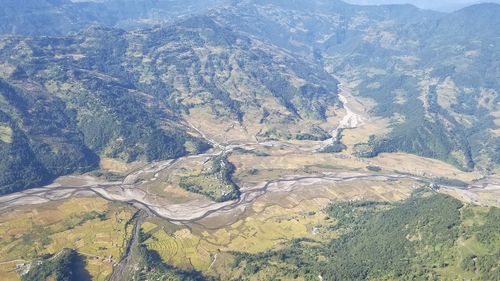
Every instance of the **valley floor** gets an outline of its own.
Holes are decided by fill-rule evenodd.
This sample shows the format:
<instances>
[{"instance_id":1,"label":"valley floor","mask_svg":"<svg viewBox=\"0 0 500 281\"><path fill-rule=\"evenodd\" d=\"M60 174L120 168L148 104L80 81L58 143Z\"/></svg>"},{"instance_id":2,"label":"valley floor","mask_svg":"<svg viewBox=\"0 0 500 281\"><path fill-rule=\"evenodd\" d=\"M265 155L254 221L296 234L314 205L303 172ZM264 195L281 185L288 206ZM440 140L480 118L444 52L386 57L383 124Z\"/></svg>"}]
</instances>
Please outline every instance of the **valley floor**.
<instances>
[{"instance_id":1,"label":"valley floor","mask_svg":"<svg viewBox=\"0 0 500 281\"><path fill-rule=\"evenodd\" d=\"M461 172L447 165L434 160L416 159L411 168L393 164L415 156L403 155L385 155L369 160L342 154L326 154L314 152L315 147L304 143L300 144L273 142L272 143L232 145L203 154L150 164L131 172L120 181L110 181L90 175L63 177L50 185L0 197L0 213L13 214L22 210L43 210L46 206L63 204L72 200L76 202L95 197L108 202L127 203L135 208L144 210L149 218L134 227L139 227L154 238L145 241L147 247L157 252L166 263L182 268L195 269L216 276L227 266L228 258L226 253L234 251L240 252L257 253L278 247L287 241L308 237L312 239L318 237L317 229L326 222L324 210L331 201L368 201L393 202L408 198L415 189L452 176L468 183L468 187L447 182L440 184L439 192L448 194L470 204L500 206L500 183L497 176L475 180L476 174ZM188 167L202 166L209 158L225 153L236 168L234 178L241 191L240 199L223 202L214 202L202 195L187 192L173 184L175 176ZM1 261L0 271L14 272L16 260L29 261L29 257L24 250L18 249L22 233L17 234L11 225L10 216L3 215L0 227L4 243L3 248L8 249ZM100 269L90 273L97 279L110 275ZM55 248L41 250L47 253L55 253L61 249ZM73 247L81 251L80 240L75 240ZM4 279L15 279L16 274L12 275L3 273ZM119 265L115 255L113 264L116 272ZM96 248L94 253L107 252L104 248ZM137 236L137 230L131 231L128 225L130 235ZM31 212L31 217L38 218L38 214ZM121 248L120 253L127 253L126 248ZM47 234L50 238L58 234ZM129 257L120 257L125 261Z\"/></svg>"},{"instance_id":2,"label":"valley floor","mask_svg":"<svg viewBox=\"0 0 500 281\"><path fill-rule=\"evenodd\" d=\"M0 197L0 280L15 280L42 254L56 254L64 248L73 248L86 257L89 274L94 280L118 280L131 277L138 269L140 257L135 249L141 245L157 253L163 262L179 268L200 271L210 276L228 278L225 274L233 259L232 252L256 254L283 247L287 242L305 238L320 241L339 235L320 231L325 225L331 225L325 209L332 202L396 202L409 198L415 190L424 187L452 196L467 204L500 207L500 176L493 174L485 177L476 172L464 172L440 161L399 153L384 154L368 159L354 157L350 153L319 153L320 148L334 141L338 130L353 130L348 135L379 120L368 120L354 98L344 88L341 98L347 111L337 127L332 128L334 138L323 142L308 141L224 142L218 138L218 133L206 134L190 123L192 128L215 147L206 153L143 165L114 163L111 159L105 162L109 169L121 175L121 179L108 180L105 176L92 174L62 177L50 185ZM235 165L231 180L239 189L238 199L216 202L205 196L228 186L217 172L212 171L215 164L225 169L228 164ZM197 185L197 193L185 191L180 184L187 179ZM114 229L107 229L91 234L96 225L106 222ZM72 238L63 243L54 243L62 234ZM85 205L92 201L98 202L99 207ZM38 229L41 235L26 235ZM68 204L80 207L70 211ZM22 221L21 226L16 224L17 220ZM94 244L101 239L103 244Z\"/></svg>"}]
</instances>

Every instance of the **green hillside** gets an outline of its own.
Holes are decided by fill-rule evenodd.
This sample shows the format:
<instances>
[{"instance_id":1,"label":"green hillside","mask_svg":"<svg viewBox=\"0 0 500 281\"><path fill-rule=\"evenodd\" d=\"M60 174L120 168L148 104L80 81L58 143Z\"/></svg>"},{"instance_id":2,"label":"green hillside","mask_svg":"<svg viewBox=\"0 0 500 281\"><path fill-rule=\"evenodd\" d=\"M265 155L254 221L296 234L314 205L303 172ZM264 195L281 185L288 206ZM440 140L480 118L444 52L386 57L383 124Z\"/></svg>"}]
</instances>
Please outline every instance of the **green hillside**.
<instances>
[{"instance_id":1,"label":"green hillside","mask_svg":"<svg viewBox=\"0 0 500 281\"><path fill-rule=\"evenodd\" d=\"M498 260L500 256L499 216L500 212L498 208L484 208L467 206L448 196L437 194L430 194L421 190L403 202L395 204L385 204L365 202L343 203L332 203L327 210L331 220L335 221L335 226L325 226L321 229L322 233L330 233L337 237L325 242L310 240L298 240L281 250L273 251L257 255L236 254L235 268L244 268L239 280L305 278L305 280L317 280L319 275L326 280L455 280L459 279L480 280L495 280L500 272Z\"/></svg>"},{"instance_id":2,"label":"green hillside","mask_svg":"<svg viewBox=\"0 0 500 281\"><path fill-rule=\"evenodd\" d=\"M204 151L209 148L205 141L193 136L192 130L182 117L195 109L203 109L216 118L223 118L231 122L255 124L254 115L247 116L248 112L260 114L261 124L295 124L305 118L323 120L329 107L336 105L336 81L320 68L308 62L292 57L277 48L237 34L219 25L208 17L195 17L169 27L133 32L103 28L92 28L73 36L52 38L5 37L1 39L2 75L2 111L7 127L13 129L12 141L0 143L5 147L5 155L13 155L12 161L2 162L2 194L40 184L61 175L92 170L97 167L98 157L116 158L126 162L163 160ZM294 80L305 81L299 86L295 85Z\"/></svg>"},{"instance_id":3,"label":"green hillside","mask_svg":"<svg viewBox=\"0 0 500 281\"><path fill-rule=\"evenodd\" d=\"M369 110L372 115L390 120L392 133L377 137L371 143L360 143L358 156L374 156L381 152L392 152L401 151L444 160L463 169L488 169L499 163L500 142L498 137L499 69L500 60L498 47L499 29L497 28L500 9L499 4L483 4L474 6L449 14L421 10L409 5L365 6L350 5L340 1L295 1L264 0L260 1L243 1L237 5L215 13L218 20L238 31L256 36L291 51L313 59L333 74L355 84L354 92L357 96L375 101L377 105Z\"/></svg>"}]
</instances>

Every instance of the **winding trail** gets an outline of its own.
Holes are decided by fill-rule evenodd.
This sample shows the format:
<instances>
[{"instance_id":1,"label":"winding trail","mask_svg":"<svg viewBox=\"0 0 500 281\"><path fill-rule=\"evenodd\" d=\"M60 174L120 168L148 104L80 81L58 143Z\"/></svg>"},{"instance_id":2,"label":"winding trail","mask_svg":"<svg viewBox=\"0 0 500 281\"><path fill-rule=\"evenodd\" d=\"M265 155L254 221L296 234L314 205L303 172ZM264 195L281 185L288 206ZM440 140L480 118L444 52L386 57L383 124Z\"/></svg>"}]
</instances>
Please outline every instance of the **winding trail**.
<instances>
[{"instance_id":1,"label":"winding trail","mask_svg":"<svg viewBox=\"0 0 500 281\"><path fill-rule=\"evenodd\" d=\"M208 272L210 270L217 260L218 254L215 254L214 258L207 270Z\"/></svg>"},{"instance_id":2,"label":"winding trail","mask_svg":"<svg viewBox=\"0 0 500 281\"><path fill-rule=\"evenodd\" d=\"M210 143L213 147L218 147L216 148L224 149L224 146L223 146L216 141L210 138L203 132L193 125L190 121L186 120L187 124L195 131L204 139Z\"/></svg>"}]
</instances>

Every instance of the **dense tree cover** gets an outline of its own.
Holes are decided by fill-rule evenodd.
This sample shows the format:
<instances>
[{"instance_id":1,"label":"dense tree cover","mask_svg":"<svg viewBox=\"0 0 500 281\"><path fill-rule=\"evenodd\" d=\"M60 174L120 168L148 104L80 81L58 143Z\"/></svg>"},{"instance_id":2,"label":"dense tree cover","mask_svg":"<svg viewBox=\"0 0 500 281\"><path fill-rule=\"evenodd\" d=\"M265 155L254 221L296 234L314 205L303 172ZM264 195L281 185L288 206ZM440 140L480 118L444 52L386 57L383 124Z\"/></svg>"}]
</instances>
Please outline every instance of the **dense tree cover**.
<instances>
[{"instance_id":1,"label":"dense tree cover","mask_svg":"<svg viewBox=\"0 0 500 281\"><path fill-rule=\"evenodd\" d=\"M11 128L12 134L10 142L0 141L0 194L8 193L24 188L43 184L58 176L76 172L85 172L97 167L98 157L86 145L77 125L74 113L70 110L58 99L50 96L36 84L12 84L0 79L0 97L2 106L0 110L0 122ZM29 87L29 90L24 90L23 87Z\"/></svg>"},{"instance_id":2,"label":"dense tree cover","mask_svg":"<svg viewBox=\"0 0 500 281\"><path fill-rule=\"evenodd\" d=\"M393 126L392 131L388 135L376 138L371 138L367 144L359 144L357 152L358 156L370 157L375 156L382 152L404 152L413 153L421 156L439 159L449 162L460 168L465 170L474 168L475 165L472 152L472 146L467 136L471 134L465 126L456 121L452 115L438 104L436 88L431 87L427 96L427 109L420 99L420 92L408 90L419 87L414 77L402 76L385 78L379 77L375 80L368 79L362 83L362 91L376 100L378 105L373 113L389 118L396 114L404 115L404 121ZM405 103L393 105L394 91L399 91L400 95L404 95ZM374 89L369 88L370 84L375 82L380 83L381 87ZM490 122L483 122L480 126L487 127ZM478 126L475 130L482 130Z\"/></svg>"},{"instance_id":3,"label":"dense tree cover","mask_svg":"<svg viewBox=\"0 0 500 281\"><path fill-rule=\"evenodd\" d=\"M381 168L377 166L370 165L366 167L369 171L380 172L382 169Z\"/></svg>"},{"instance_id":4,"label":"dense tree cover","mask_svg":"<svg viewBox=\"0 0 500 281\"><path fill-rule=\"evenodd\" d=\"M313 126L308 131L296 133L295 139L300 140L304 140L323 141L331 138L331 135L320 127Z\"/></svg>"},{"instance_id":5,"label":"dense tree cover","mask_svg":"<svg viewBox=\"0 0 500 281\"><path fill-rule=\"evenodd\" d=\"M456 51L443 46L453 45L457 42L462 42L461 33L468 33L470 30L456 30L454 26L447 26L449 17L459 21L467 21L478 14L466 16L464 10L461 19L456 18L456 14L450 15L439 24L439 32L443 32L430 41L429 50L412 54L434 68L430 76L416 77L400 76L405 71L398 71L366 79L363 83L361 94L377 99L379 105L376 109L377 114L388 117L396 113L403 115L405 120L399 124L395 124L393 132L377 143L374 147L375 154L379 152L403 151L444 160L463 169L470 169L478 165L483 169L499 163L497 153L499 146L498 139L488 131L495 127L491 113L495 110L490 101L498 100L499 85L491 77L495 71L488 71L500 63L498 59L490 57L491 54L498 54L499 48L486 44L481 47L477 46L477 42L486 42L490 40L485 34L492 31L486 26L480 33L479 29L473 36L476 43L464 43L466 48L476 49L482 54L465 62L457 57ZM437 86L453 81L452 88L438 93ZM487 21L483 18L476 18L479 25L491 25L491 21ZM493 95L481 102L484 91L492 91ZM447 95L453 95L450 104L443 103ZM396 103L395 92L406 101ZM378 88L369 87L375 82L379 84ZM478 28L471 25L469 28ZM441 103L438 99L441 94Z\"/></svg>"},{"instance_id":6,"label":"dense tree cover","mask_svg":"<svg viewBox=\"0 0 500 281\"><path fill-rule=\"evenodd\" d=\"M342 141L342 133L343 129L338 129L337 131L337 135L332 137L334 137L334 138L332 143L326 146L320 150L320 152L325 153L338 153L343 151L348 148L347 147Z\"/></svg>"},{"instance_id":7,"label":"dense tree cover","mask_svg":"<svg viewBox=\"0 0 500 281\"><path fill-rule=\"evenodd\" d=\"M233 175L235 171L235 166L227 160L227 155L221 154L210 159L211 163L211 167L207 171L203 172L198 176L184 176L180 178L179 186L191 192L202 194L217 202L222 202L237 199L239 198L240 194L239 186L234 182ZM212 177L218 181L218 186L221 190L213 189L218 187L206 186L212 182L209 183L204 180L205 177Z\"/></svg>"},{"instance_id":8,"label":"dense tree cover","mask_svg":"<svg viewBox=\"0 0 500 281\"><path fill-rule=\"evenodd\" d=\"M459 201L449 196L420 190L403 202L394 204L384 204L373 202L359 202L333 203L326 210L331 220L335 220L335 225L323 227L322 231L339 233L340 237L324 242L305 240L297 240L284 249L255 255L236 253L234 267L243 269L242 280L248 280L252 277L268 278L303 277L307 280L317 280L319 274L326 280L343 280L384 279L411 280L458 279L465 276L479 280L494 280L500 271L498 256L500 255L499 208L491 208L482 216L484 223L472 226L465 223L471 216L478 215L477 208L462 205ZM478 243L475 251L465 247L461 243Z\"/></svg>"},{"instance_id":9,"label":"dense tree cover","mask_svg":"<svg viewBox=\"0 0 500 281\"><path fill-rule=\"evenodd\" d=\"M142 31L132 32L102 27L94 27L67 37L43 37L33 38L11 37L3 38L0 56L4 60L7 71L0 73L5 81L4 92L7 111L2 108L14 132L15 142L2 145L3 155L11 155L12 161L1 164L5 172L0 180L2 192L9 192L46 183L60 175L85 172L96 168L100 157L110 157L127 161L152 161L179 157L191 153L199 153L210 148L207 143L191 135L181 116L198 107L210 110L214 117L243 122L247 111L254 109L267 112L262 121L271 120L291 124L305 117L324 118L326 108L336 103L337 82L317 66L291 56L283 57L276 47L255 48L251 39L223 27L207 16L197 16L169 26ZM290 112L262 109L262 101L270 98ZM292 136L301 139L307 138L324 139L327 135L320 131ZM210 51L204 59L199 52L200 49L224 51ZM238 72L239 81L229 81L234 71ZM298 78L306 82L299 87L292 80ZM25 174L10 175L15 167ZM238 194L226 195L232 199ZM32 131L26 131L29 124Z\"/></svg>"},{"instance_id":10,"label":"dense tree cover","mask_svg":"<svg viewBox=\"0 0 500 281\"><path fill-rule=\"evenodd\" d=\"M499 35L500 4L481 4L448 14L416 9L410 5L394 6L357 6L337 1L289 1L261 0L244 2L216 14L219 21L236 30L251 34L294 53L303 55L326 67L331 73L347 80L359 82L354 88L354 93L376 101L372 114L392 119L391 132L372 143L359 145L359 156L372 156L382 152L400 151L443 160L465 170L475 168L487 170L499 163L500 140L491 130L499 127L493 122L499 99L500 87L499 78L500 48L496 41ZM440 86L441 101L437 99ZM364 21L360 22L358 17L364 17Z\"/></svg>"},{"instance_id":11,"label":"dense tree cover","mask_svg":"<svg viewBox=\"0 0 500 281\"><path fill-rule=\"evenodd\" d=\"M69 249L65 249L55 255L50 257L45 257L39 260L34 261L32 266L27 274L22 275L21 279L27 281L38 280L43 281L47 280L64 281L87 281L91 280L91 276L84 270L85 262L83 259L75 250Z\"/></svg>"},{"instance_id":12,"label":"dense tree cover","mask_svg":"<svg viewBox=\"0 0 500 281\"><path fill-rule=\"evenodd\" d=\"M0 79L0 94L3 98L0 113L1 122L12 130L11 142L0 141L0 151L3 161L0 162L0 193L7 193L30 187L43 185L58 176L89 171L98 167L98 156L120 158L126 161L144 160L151 161L178 157L190 153L199 153L209 148L208 144L174 127L166 131L156 119L157 115L146 110L143 104L126 93L123 89L106 83L93 81L87 75L80 75L82 88L77 87L79 82L75 82L75 89L65 91L65 96L60 98L52 95L42 86L35 82L12 80L8 82ZM187 151L185 145L189 141L194 151Z\"/></svg>"},{"instance_id":13,"label":"dense tree cover","mask_svg":"<svg viewBox=\"0 0 500 281\"><path fill-rule=\"evenodd\" d=\"M261 124L278 121L288 125L304 118L325 119L327 110L336 104L337 81L324 70L360 82L354 92L377 101L372 114L393 120L391 133L357 146L356 153L361 156L374 156L381 152L401 151L444 160L465 170L474 168L489 169L500 161L500 139L493 133L496 127L493 116L498 103L500 87L498 80L499 48L494 39L498 37L498 5L480 5L447 15L402 6L359 7L336 1L265 1L242 1L207 16L195 16L165 27L132 32L104 27L93 27L67 37L5 37L1 39L2 79L32 95L30 83L34 82L50 95L44 102L28 105L34 108L33 117L44 121L57 120L50 126L36 126L42 131L65 132L64 140L46 142L46 136L34 140L20 123L30 111L5 110L20 145L12 143L2 148L4 154L17 153L3 169L7 172L22 163L25 181L17 179L15 175L5 176L1 190L10 191L41 184L59 175L91 169L97 165L97 155L118 158L126 161L162 159L184 155L186 142L195 143L196 151L203 151L207 145L186 134L178 116L198 107L209 109L216 118L244 122L252 109L262 111ZM83 9L81 18L75 18L74 29L85 27L88 17L109 27L126 18L148 17L150 8L166 16L188 8L201 11L218 1L204 5L167 1L148 1L142 9L135 10L136 0L125 8L116 1L85 5L61 1L27 1L18 7L8 0L2 9L32 15L34 10L59 11L55 22L43 18L57 35L69 30L60 30L68 18L58 15L73 15L75 6ZM259 137L271 139L280 136L301 139L325 139L325 134L298 133L292 134L263 131ZM450 79L455 87L447 105L439 101L437 89ZM265 108L263 101L271 99L285 109ZM328 148L334 153L345 148L340 142ZM31 17L26 16L23 28L32 28ZM21 27L7 12L5 21ZM9 100L6 93L7 103L23 104L21 99ZM108 9L115 11L112 16L102 21ZM366 21L356 22L359 16L366 17ZM48 114L44 108L57 108ZM304 28L291 26L295 22Z\"/></svg>"},{"instance_id":14,"label":"dense tree cover","mask_svg":"<svg viewBox=\"0 0 500 281\"><path fill-rule=\"evenodd\" d=\"M338 140L333 143L325 147L320 151L323 153L337 153L341 152L346 149L347 149L347 146L340 141L339 142Z\"/></svg>"},{"instance_id":15,"label":"dense tree cover","mask_svg":"<svg viewBox=\"0 0 500 281\"><path fill-rule=\"evenodd\" d=\"M364 213L360 216L361 221L354 220L353 232L331 242L328 246L332 257L322 274L330 280L363 279L371 277L399 278L410 279L434 274L425 272L426 266L447 267L439 263L442 258L441 252L435 250L444 247L451 247L458 236L458 231L456 227L459 223L460 217L459 209L462 207L460 203L451 197L436 195L429 200L414 197L401 205L391 209L374 214ZM426 242L431 242L433 249L427 252L417 253ZM346 214L341 212L337 214L329 212L334 217L344 219ZM357 212L348 208L347 213ZM419 239L425 239L423 244ZM414 239L419 242L410 241Z\"/></svg>"}]
</instances>

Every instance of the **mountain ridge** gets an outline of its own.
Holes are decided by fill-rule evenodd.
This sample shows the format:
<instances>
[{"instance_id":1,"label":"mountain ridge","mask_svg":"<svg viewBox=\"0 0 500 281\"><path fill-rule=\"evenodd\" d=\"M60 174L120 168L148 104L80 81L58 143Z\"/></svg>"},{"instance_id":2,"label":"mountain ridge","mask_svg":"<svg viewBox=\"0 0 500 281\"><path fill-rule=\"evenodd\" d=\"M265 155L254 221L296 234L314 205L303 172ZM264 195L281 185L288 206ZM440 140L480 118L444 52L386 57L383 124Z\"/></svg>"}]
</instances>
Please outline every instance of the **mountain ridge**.
<instances>
[{"instance_id":1,"label":"mountain ridge","mask_svg":"<svg viewBox=\"0 0 500 281\"><path fill-rule=\"evenodd\" d=\"M71 125L83 138L84 145L101 157L118 158L125 162L162 160L203 151L208 148L206 142L195 135L184 120L194 110L203 112L229 126L235 119L243 126L255 127L249 137L259 134L263 138L295 138L298 132L290 133L291 128L281 128L281 124L298 124L310 119L320 123L329 108L336 105L336 83L323 70L283 52L275 47L249 38L242 37L219 25L209 17L199 16L166 27L130 32L111 28L91 27L75 35L64 37L3 37L0 56L4 58L4 70L3 79L24 87L34 82L52 99L72 111ZM23 122L27 115L19 111L5 112L19 122ZM329 134L319 129L321 134L307 133L310 137L327 138ZM20 107L21 103L7 100L8 104ZM0 92L4 95L8 92L5 85ZM68 173L56 172L50 178ZM261 119L260 124L255 124L255 118ZM60 156L49 151L46 155ZM92 168L98 168L94 160ZM58 150L56 145L51 151Z\"/></svg>"},{"instance_id":2,"label":"mountain ridge","mask_svg":"<svg viewBox=\"0 0 500 281\"><path fill-rule=\"evenodd\" d=\"M472 17L467 15L482 5L450 14L436 13L412 8L405 16L393 17L391 9L398 11L397 6L353 6L340 12L326 9L321 11L321 17L288 6L284 1L251 1L247 3L279 3L280 8L250 4L232 8L215 14L224 24L242 32L251 34L288 50L315 59L332 73L354 81L362 81L355 89L360 97L374 99L378 105L370 111L372 115L392 119L391 133L358 145L360 156L373 156L381 152L401 151L444 160L465 169L471 169L487 154L492 164L480 164L482 170L498 162L498 157L492 152L498 150L498 143L492 130L498 127L498 121L493 122L498 108L492 104L486 107L487 111L474 110L464 111L460 107L477 107L477 99L481 92L491 91L497 101L499 88L496 69L498 52L494 41L498 36L498 30L488 17ZM454 81L454 97L451 102L442 100L443 93L432 93L437 85L446 83ZM475 148L483 146L478 139L480 134L492 149L487 152L478 152ZM474 86L475 95L464 93L469 86ZM419 124L423 125L416 137L413 129ZM469 49L467 59L463 57L464 49ZM375 71L380 74L364 75L369 71ZM452 147L459 148L460 152L451 151ZM458 158L449 156L458 153ZM428 106L437 105L440 109ZM254 23L262 24L256 28ZM437 98L438 104L431 100ZM426 135L422 140L420 134ZM472 21L473 25L466 23Z\"/></svg>"},{"instance_id":3,"label":"mountain ridge","mask_svg":"<svg viewBox=\"0 0 500 281\"><path fill-rule=\"evenodd\" d=\"M487 3L449 14L436 13L407 6L358 6L340 2L319 2L305 10L296 9L305 1L260 0L244 2L205 14L189 16L168 25L130 31L110 26L90 26L76 33L56 37L2 36L0 54L4 60L0 73L5 82L3 88L17 87L21 96L29 97L29 85L35 83L53 103L65 105L72 114L68 120L74 131L84 136L79 146L99 156L120 159L125 162L160 160L205 150L208 146L192 127L218 131L224 143L257 141L306 139L319 141L328 139L343 105L338 99L338 77L352 85L354 97L370 101L372 108L365 110L371 117L385 122L384 129L373 132L354 143L338 144L360 157L372 157L384 152L405 152L443 160L463 169L489 169L498 164L498 106L498 53L493 40L498 33L489 17L473 17L479 9L490 9ZM8 140L19 135L13 125L2 125L2 140ZM18 103L7 115L21 123L20 111ZM50 178L65 174L57 168ZM346 135L357 131L344 130L339 137ZM13 143L4 142L9 151ZM98 168L94 158L90 167Z\"/></svg>"}]
</instances>

